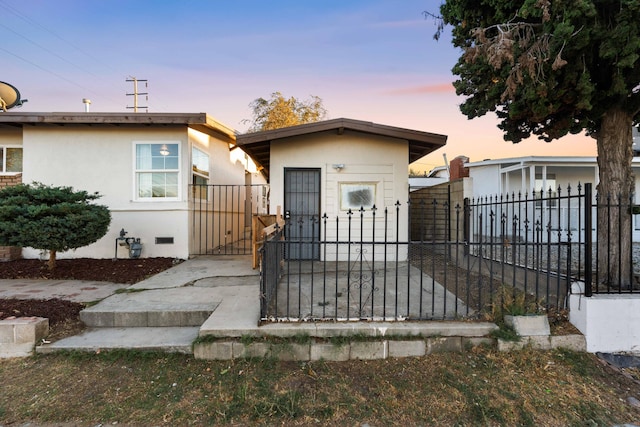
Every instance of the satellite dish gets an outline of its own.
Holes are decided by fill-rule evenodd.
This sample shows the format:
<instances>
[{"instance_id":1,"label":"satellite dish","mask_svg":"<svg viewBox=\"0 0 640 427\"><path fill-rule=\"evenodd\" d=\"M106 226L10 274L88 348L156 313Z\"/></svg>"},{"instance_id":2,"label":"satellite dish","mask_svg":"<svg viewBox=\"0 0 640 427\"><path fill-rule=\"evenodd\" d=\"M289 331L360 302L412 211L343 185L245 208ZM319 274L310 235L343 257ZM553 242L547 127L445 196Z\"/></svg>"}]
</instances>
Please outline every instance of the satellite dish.
<instances>
[{"instance_id":1,"label":"satellite dish","mask_svg":"<svg viewBox=\"0 0 640 427\"><path fill-rule=\"evenodd\" d=\"M21 100L19 90L10 84L0 81L0 110L5 111L14 107L22 106L23 103L29 101L25 99Z\"/></svg>"}]
</instances>

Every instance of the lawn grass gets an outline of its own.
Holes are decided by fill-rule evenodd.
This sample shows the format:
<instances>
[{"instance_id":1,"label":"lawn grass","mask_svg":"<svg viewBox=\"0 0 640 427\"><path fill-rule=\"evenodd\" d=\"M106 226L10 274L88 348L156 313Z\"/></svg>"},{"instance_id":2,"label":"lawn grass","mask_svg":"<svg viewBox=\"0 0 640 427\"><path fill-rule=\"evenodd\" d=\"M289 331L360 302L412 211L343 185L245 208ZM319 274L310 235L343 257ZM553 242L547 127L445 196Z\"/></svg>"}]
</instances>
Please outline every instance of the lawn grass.
<instances>
[{"instance_id":1,"label":"lawn grass","mask_svg":"<svg viewBox=\"0 0 640 427\"><path fill-rule=\"evenodd\" d=\"M640 411L625 402L629 396L640 398L640 385L601 364L593 355L563 351L546 352L531 350L503 353L487 348L477 348L468 352L434 354L419 358L337 362L282 362L271 359L236 360L223 362L196 360L192 356L124 351L95 354L75 353L40 355L31 358L0 361L0 426L26 422L118 425L137 426L160 425L340 425L433 425L438 426L515 425L548 426L611 425L640 420Z\"/></svg>"}]
</instances>

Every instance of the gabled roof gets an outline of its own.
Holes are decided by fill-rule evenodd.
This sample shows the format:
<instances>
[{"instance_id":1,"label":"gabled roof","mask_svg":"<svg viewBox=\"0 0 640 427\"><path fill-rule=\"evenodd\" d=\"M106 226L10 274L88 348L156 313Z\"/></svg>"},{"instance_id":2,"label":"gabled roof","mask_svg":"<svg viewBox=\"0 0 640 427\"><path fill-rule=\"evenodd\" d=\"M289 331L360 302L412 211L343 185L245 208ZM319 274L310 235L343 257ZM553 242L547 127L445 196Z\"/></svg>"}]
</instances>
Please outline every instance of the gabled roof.
<instances>
[{"instance_id":1,"label":"gabled roof","mask_svg":"<svg viewBox=\"0 0 640 427\"><path fill-rule=\"evenodd\" d=\"M242 149L252 157L254 161L260 165L268 172L270 160L270 146L272 141L280 140L293 137L323 132L335 132L340 135L346 130L355 131L370 134L395 138L408 141L409 147L409 163L413 162L432 152L446 144L447 136L438 134L390 126L344 118L334 119L284 128L253 133L242 134L237 136L237 146Z\"/></svg>"},{"instance_id":2,"label":"gabled roof","mask_svg":"<svg viewBox=\"0 0 640 427\"><path fill-rule=\"evenodd\" d=\"M5 126L17 127L40 126L143 126L185 126L235 144L235 132L231 129L213 119L205 113L84 113L69 113L60 112L46 113L36 113L2 112L0 116L0 127Z\"/></svg>"}]
</instances>

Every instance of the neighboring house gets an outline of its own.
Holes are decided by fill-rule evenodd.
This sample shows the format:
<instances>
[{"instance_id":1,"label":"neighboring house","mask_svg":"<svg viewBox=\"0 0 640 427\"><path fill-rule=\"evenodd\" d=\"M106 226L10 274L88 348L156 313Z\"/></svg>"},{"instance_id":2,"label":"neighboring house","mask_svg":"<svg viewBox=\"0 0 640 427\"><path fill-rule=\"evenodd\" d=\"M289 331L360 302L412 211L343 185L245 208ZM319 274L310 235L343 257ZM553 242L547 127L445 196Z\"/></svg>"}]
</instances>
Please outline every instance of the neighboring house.
<instances>
[{"instance_id":1,"label":"neighboring house","mask_svg":"<svg viewBox=\"0 0 640 427\"><path fill-rule=\"evenodd\" d=\"M128 232L127 237L140 238L143 245L142 257L166 257L185 258L194 253L195 237L202 232L191 207L194 203L210 206L211 190L207 187L195 187L191 185L219 184L244 186L249 183L265 183L261 173L246 171L248 162L244 153L234 149L236 138L234 131L205 114L115 113L0 113L0 187L9 179L13 185L21 180L25 183L37 182L100 193L102 197L96 202L108 206L112 215L112 223L106 235L94 244L61 254L60 257L85 257L98 258L127 257L129 253L117 244L121 228ZM40 257L39 251L27 248L22 251L24 258Z\"/></svg>"},{"instance_id":2,"label":"neighboring house","mask_svg":"<svg viewBox=\"0 0 640 427\"><path fill-rule=\"evenodd\" d=\"M560 188L560 196L567 196L570 187L571 194L576 195L580 191L584 192L584 183L592 183L594 194L600 179L596 157L560 156L528 156L524 157L485 160L464 164L472 183L469 187L473 191L463 196L475 199L508 196L515 199L528 197L530 200L535 192L536 199L544 198L557 197ZM634 158L632 165L636 178L635 188L640 188L640 158ZM634 241L640 241L640 215L634 215ZM572 209L571 221L574 225L578 223L577 208ZM554 210L554 202L544 203L545 211ZM640 202L640 197L636 193L635 200L636 204ZM555 221L556 216L551 214L550 218ZM535 208L539 208L543 205L538 203Z\"/></svg>"},{"instance_id":3,"label":"neighboring house","mask_svg":"<svg viewBox=\"0 0 640 427\"><path fill-rule=\"evenodd\" d=\"M271 214L280 206L291 224L301 224L290 228L289 238L320 239L321 227L315 226L313 218L319 221L325 214L333 222L336 217L346 218L349 209L356 212L362 207L370 212L374 205L380 214L376 219L381 218L385 208L389 209L395 224L396 203L400 201L399 218L404 225L408 217L406 201L408 197L408 165L446 144L447 136L437 134L377 124L363 121L341 118L274 130L238 135L237 140L238 146L251 155L269 177L271 193L270 202ZM408 241L407 227L403 226L396 235L387 235L388 241ZM343 226L338 233L333 228L326 231L328 239L346 238L347 229ZM306 253L302 250L298 257L317 259L321 254ZM376 227L382 236L384 224L377 220Z\"/></svg>"},{"instance_id":4,"label":"neighboring house","mask_svg":"<svg viewBox=\"0 0 640 427\"><path fill-rule=\"evenodd\" d=\"M469 175L474 181L473 197L481 197L499 194L516 193L528 193L552 190L554 193L560 186L564 191L570 184L573 191L577 191L577 185L589 182L598 185L598 172L597 161L595 157L569 157L553 156L545 157L529 156L525 157L498 159L467 163L466 166L469 170ZM640 169L640 161L634 161L634 169Z\"/></svg>"},{"instance_id":5,"label":"neighboring house","mask_svg":"<svg viewBox=\"0 0 640 427\"><path fill-rule=\"evenodd\" d=\"M409 181L410 191L414 191L423 188L429 187L448 182L449 180L449 171L448 166L439 166L432 169L429 173L424 176L410 176Z\"/></svg>"}]
</instances>

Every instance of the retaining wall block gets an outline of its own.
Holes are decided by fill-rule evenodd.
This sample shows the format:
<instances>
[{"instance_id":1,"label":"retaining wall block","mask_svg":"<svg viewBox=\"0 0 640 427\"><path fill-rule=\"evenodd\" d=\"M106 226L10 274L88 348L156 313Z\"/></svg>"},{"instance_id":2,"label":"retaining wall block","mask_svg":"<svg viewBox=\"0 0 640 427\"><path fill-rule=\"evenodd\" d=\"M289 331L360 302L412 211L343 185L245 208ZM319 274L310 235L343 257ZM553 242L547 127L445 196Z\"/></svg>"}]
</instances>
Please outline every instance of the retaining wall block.
<instances>
[{"instance_id":1,"label":"retaining wall block","mask_svg":"<svg viewBox=\"0 0 640 427\"><path fill-rule=\"evenodd\" d=\"M581 352L586 352L586 340L584 336L579 334L573 334L571 335L555 336L551 336L550 345L552 349L561 348Z\"/></svg>"},{"instance_id":2,"label":"retaining wall block","mask_svg":"<svg viewBox=\"0 0 640 427\"><path fill-rule=\"evenodd\" d=\"M345 361L350 359L350 345L346 343L342 345L338 345L329 343L315 343L311 345L310 360L315 361L321 360L332 361Z\"/></svg>"},{"instance_id":3,"label":"retaining wall block","mask_svg":"<svg viewBox=\"0 0 640 427\"><path fill-rule=\"evenodd\" d=\"M551 340L549 336L528 336L524 337L521 337L520 341L506 341L498 338L498 351L509 351L520 350L526 347L530 347L534 349L543 350L551 350Z\"/></svg>"},{"instance_id":4,"label":"retaining wall block","mask_svg":"<svg viewBox=\"0 0 640 427\"><path fill-rule=\"evenodd\" d=\"M424 356L426 353L427 346L425 341L421 340L416 340L400 341L390 340L388 344L389 357L417 357Z\"/></svg>"},{"instance_id":5,"label":"retaining wall block","mask_svg":"<svg viewBox=\"0 0 640 427\"><path fill-rule=\"evenodd\" d=\"M34 343L21 343L17 344L13 343L11 344L0 344L0 359L13 358L25 357L29 357L33 355L34 349Z\"/></svg>"},{"instance_id":6,"label":"retaining wall block","mask_svg":"<svg viewBox=\"0 0 640 427\"><path fill-rule=\"evenodd\" d=\"M267 357L270 351L270 344L261 342L250 343L246 345L240 342L233 342L233 358L263 358Z\"/></svg>"},{"instance_id":7,"label":"retaining wall block","mask_svg":"<svg viewBox=\"0 0 640 427\"><path fill-rule=\"evenodd\" d=\"M33 317L22 317L18 318L0 320L0 358L26 357L32 355L36 344L49 334L49 321L47 318Z\"/></svg>"},{"instance_id":8,"label":"retaining wall block","mask_svg":"<svg viewBox=\"0 0 640 427\"><path fill-rule=\"evenodd\" d=\"M427 338L427 354L446 352L461 352L463 348L462 345L462 337L437 337L433 338Z\"/></svg>"},{"instance_id":9,"label":"retaining wall block","mask_svg":"<svg viewBox=\"0 0 640 427\"><path fill-rule=\"evenodd\" d=\"M213 360L229 360L233 358L233 342L213 342L211 343L196 343L194 346L194 356L196 359Z\"/></svg>"},{"instance_id":10,"label":"retaining wall block","mask_svg":"<svg viewBox=\"0 0 640 427\"><path fill-rule=\"evenodd\" d=\"M513 328L520 336L546 336L550 335L550 328L547 315L527 315L519 316L505 315L504 320L505 324Z\"/></svg>"},{"instance_id":11,"label":"retaining wall block","mask_svg":"<svg viewBox=\"0 0 640 427\"><path fill-rule=\"evenodd\" d=\"M271 355L279 360L284 361L306 361L310 360L310 352L311 344L288 344L271 344Z\"/></svg>"},{"instance_id":12,"label":"retaining wall block","mask_svg":"<svg viewBox=\"0 0 640 427\"><path fill-rule=\"evenodd\" d=\"M15 325L15 343L36 343L48 335L49 331L49 318L33 317L31 318L19 318L18 321Z\"/></svg>"},{"instance_id":13,"label":"retaining wall block","mask_svg":"<svg viewBox=\"0 0 640 427\"><path fill-rule=\"evenodd\" d=\"M482 346L496 347L496 341L494 338L486 337L462 337L462 349L464 350L475 347Z\"/></svg>"},{"instance_id":14,"label":"retaining wall block","mask_svg":"<svg viewBox=\"0 0 640 427\"><path fill-rule=\"evenodd\" d=\"M350 345L350 358L353 359L369 360L380 359L386 359L388 356L388 341L374 341L352 342Z\"/></svg>"}]
</instances>

